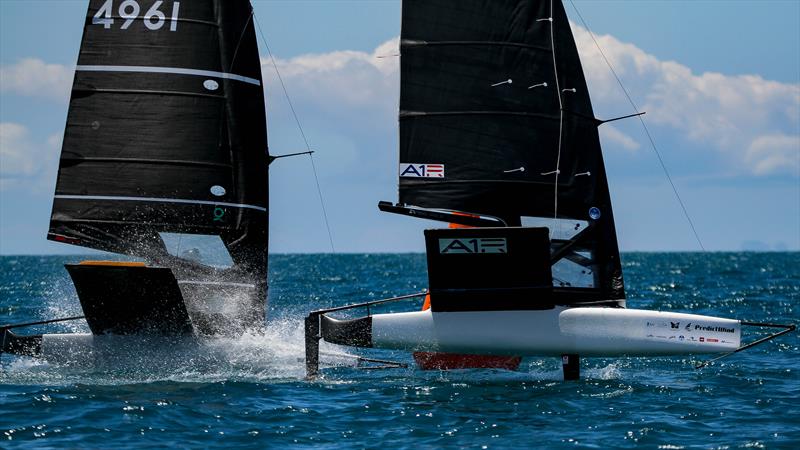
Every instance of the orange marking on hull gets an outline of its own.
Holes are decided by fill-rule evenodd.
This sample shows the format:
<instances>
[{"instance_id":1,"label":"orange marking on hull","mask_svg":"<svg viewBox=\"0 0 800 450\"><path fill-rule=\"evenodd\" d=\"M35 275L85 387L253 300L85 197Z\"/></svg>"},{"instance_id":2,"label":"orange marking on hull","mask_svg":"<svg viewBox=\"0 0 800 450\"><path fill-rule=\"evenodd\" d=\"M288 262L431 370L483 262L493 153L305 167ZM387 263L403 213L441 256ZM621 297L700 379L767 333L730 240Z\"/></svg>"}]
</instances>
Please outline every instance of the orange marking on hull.
<instances>
[{"instance_id":1,"label":"orange marking on hull","mask_svg":"<svg viewBox=\"0 0 800 450\"><path fill-rule=\"evenodd\" d=\"M142 262L120 261L100 261L88 260L86 261L81 261L78 265L101 266L111 266L134 267L145 267L146 263Z\"/></svg>"},{"instance_id":2,"label":"orange marking on hull","mask_svg":"<svg viewBox=\"0 0 800 450\"><path fill-rule=\"evenodd\" d=\"M431 305L430 294L427 294L425 297L424 302L422 308L423 311L430 309Z\"/></svg>"}]
</instances>

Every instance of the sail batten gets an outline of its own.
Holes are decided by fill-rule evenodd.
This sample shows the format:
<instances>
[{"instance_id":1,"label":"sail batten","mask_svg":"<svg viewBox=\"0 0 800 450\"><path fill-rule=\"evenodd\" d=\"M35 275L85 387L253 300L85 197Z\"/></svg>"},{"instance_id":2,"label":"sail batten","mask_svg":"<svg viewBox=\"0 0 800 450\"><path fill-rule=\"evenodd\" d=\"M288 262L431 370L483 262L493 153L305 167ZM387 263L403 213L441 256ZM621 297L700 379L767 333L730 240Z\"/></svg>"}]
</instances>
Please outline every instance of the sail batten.
<instances>
[{"instance_id":1,"label":"sail batten","mask_svg":"<svg viewBox=\"0 0 800 450\"><path fill-rule=\"evenodd\" d=\"M232 73L207 70L173 67L139 66L115 66L93 65L77 65L75 71L98 72L123 72L172 74L211 77L234 80L260 86L262 82L258 79L252 78Z\"/></svg>"},{"instance_id":2,"label":"sail batten","mask_svg":"<svg viewBox=\"0 0 800 450\"><path fill-rule=\"evenodd\" d=\"M161 164L165 164L189 166L196 166L219 167L225 168L230 170L233 167L228 163L221 163L201 161L183 160L161 159L126 158L100 157L92 157L78 156L74 157L66 156L62 156L61 161L65 163L76 164L83 162L117 162L140 163Z\"/></svg>"},{"instance_id":3,"label":"sail batten","mask_svg":"<svg viewBox=\"0 0 800 450\"><path fill-rule=\"evenodd\" d=\"M230 206L228 207L251 209L266 212L267 208L262 206L234 203L185 199L171 198L159 198L137 197L112 196L66 195L55 195L54 198L61 199L82 200L86 201L99 200L122 201L155 202L153 203L179 203L188 204L209 205Z\"/></svg>"},{"instance_id":4,"label":"sail batten","mask_svg":"<svg viewBox=\"0 0 800 450\"><path fill-rule=\"evenodd\" d=\"M553 120L560 120L559 116L548 115L540 112L520 111L507 111L485 110L466 110L464 111L400 111L399 116L400 119L424 117L427 116L448 116L471 115L495 116L500 115L531 117Z\"/></svg>"},{"instance_id":5,"label":"sail batten","mask_svg":"<svg viewBox=\"0 0 800 450\"><path fill-rule=\"evenodd\" d=\"M413 49L414 47L425 46L498 46L517 47L550 53L552 49L543 46L511 41L468 40L458 41L425 41L405 39L400 42L401 49Z\"/></svg>"},{"instance_id":6,"label":"sail batten","mask_svg":"<svg viewBox=\"0 0 800 450\"><path fill-rule=\"evenodd\" d=\"M219 95L214 95L202 93L175 91L156 90L134 89L108 89L86 88L73 89L73 93L85 93L89 94L98 93L125 94L137 94L160 95L187 96L209 98L224 100L226 97Z\"/></svg>"}]
</instances>

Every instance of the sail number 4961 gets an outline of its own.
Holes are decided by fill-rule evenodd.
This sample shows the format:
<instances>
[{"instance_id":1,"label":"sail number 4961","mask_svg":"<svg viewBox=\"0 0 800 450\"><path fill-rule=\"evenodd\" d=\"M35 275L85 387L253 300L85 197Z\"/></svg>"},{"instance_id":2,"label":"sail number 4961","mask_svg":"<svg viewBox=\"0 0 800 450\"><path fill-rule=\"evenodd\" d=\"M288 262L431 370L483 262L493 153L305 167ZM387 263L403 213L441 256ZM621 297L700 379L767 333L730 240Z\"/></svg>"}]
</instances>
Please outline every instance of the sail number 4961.
<instances>
[{"instance_id":1,"label":"sail number 4961","mask_svg":"<svg viewBox=\"0 0 800 450\"><path fill-rule=\"evenodd\" d=\"M123 22L119 29L127 30L133 22L138 19L142 20L146 28L150 30L158 30L162 28L167 21L167 16L160 8L164 4L164 0L157 0L140 17L143 7L135 0L124 0L120 2L116 11L118 15L114 16L114 0L106 0L94 16L92 20L92 24L97 25L102 25L106 29L110 29L115 22L115 18L122 19ZM170 31L176 31L180 6L180 2L173 0L169 28Z\"/></svg>"}]
</instances>

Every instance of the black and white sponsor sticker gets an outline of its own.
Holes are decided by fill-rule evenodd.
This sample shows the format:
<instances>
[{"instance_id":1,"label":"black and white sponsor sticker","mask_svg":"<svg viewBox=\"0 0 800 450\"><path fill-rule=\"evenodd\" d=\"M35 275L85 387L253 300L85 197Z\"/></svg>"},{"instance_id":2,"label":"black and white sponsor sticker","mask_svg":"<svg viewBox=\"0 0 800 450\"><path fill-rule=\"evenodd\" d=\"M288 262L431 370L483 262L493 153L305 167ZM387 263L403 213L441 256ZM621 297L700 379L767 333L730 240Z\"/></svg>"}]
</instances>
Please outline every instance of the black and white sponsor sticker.
<instances>
[{"instance_id":1,"label":"black and white sponsor sticker","mask_svg":"<svg viewBox=\"0 0 800 450\"><path fill-rule=\"evenodd\" d=\"M738 342L738 334L739 330L733 325L723 325L694 322L689 321L685 322L668 320L669 321L657 320L645 320L646 337L656 339L676 340L680 341L716 344L721 343L729 344Z\"/></svg>"},{"instance_id":2,"label":"black and white sponsor sticker","mask_svg":"<svg viewBox=\"0 0 800 450\"><path fill-rule=\"evenodd\" d=\"M440 254L468 254L497 253L502 254L507 253L507 243L505 238L441 238L439 241L439 248Z\"/></svg>"},{"instance_id":3,"label":"black and white sponsor sticker","mask_svg":"<svg viewBox=\"0 0 800 450\"><path fill-rule=\"evenodd\" d=\"M408 163L401 163L399 169L399 176L402 177L425 178L445 178L445 168L444 164L430 164Z\"/></svg>"}]
</instances>

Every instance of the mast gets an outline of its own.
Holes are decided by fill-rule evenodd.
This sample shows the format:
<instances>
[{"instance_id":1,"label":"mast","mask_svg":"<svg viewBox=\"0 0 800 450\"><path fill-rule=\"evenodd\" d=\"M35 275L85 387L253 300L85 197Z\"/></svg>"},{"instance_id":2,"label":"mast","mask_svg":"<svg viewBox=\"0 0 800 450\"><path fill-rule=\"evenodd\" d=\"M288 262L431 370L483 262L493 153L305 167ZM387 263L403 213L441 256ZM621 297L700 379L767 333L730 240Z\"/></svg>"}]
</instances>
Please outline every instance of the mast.
<instances>
[{"instance_id":1,"label":"mast","mask_svg":"<svg viewBox=\"0 0 800 450\"><path fill-rule=\"evenodd\" d=\"M268 182L268 153L261 69L249 0L90 0L72 91L48 235L50 240L139 257L172 268L183 288L244 287L251 302L263 305L266 299Z\"/></svg>"},{"instance_id":2,"label":"mast","mask_svg":"<svg viewBox=\"0 0 800 450\"><path fill-rule=\"evenodd\" d=\"M405 0L402 7L401 62L399 202L411 206L499 218L509 226L547 226L550 230L552 264L555 295L569 301L625 299L612 209L597 129L587 87L566 13L560 1L542 0L489 1Z\"/></svg>"}]
</instances>

